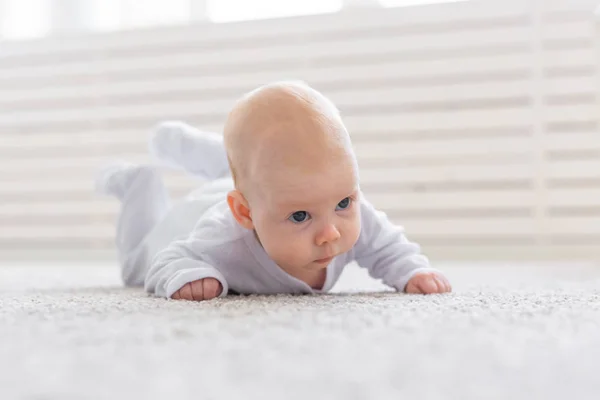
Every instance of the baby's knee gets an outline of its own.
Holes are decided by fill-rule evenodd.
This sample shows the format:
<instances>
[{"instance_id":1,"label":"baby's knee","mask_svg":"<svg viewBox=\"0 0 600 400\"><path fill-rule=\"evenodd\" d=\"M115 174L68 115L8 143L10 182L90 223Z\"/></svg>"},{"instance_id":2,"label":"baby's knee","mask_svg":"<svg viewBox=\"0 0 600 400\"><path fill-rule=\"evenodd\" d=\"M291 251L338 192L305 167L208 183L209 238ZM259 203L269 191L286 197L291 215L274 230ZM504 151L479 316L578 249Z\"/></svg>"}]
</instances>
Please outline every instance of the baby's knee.
<instances>
[{"instance_id":1,"label":"baby's knee","mask_svg":"<svg viewBox=\"0 0 600 400\"><path fill-rule=\"evenodd\" d=\"M144 286L147 269L146 267L147 263L147 256L141 248L139 248L122 258L121 263L121 277L123 284L127 287L142 287Z\"/></svg>"},{"instance_id":2,"label":"baby's knee","mask_svg":"<svg viewBox=\"0 0 600 400\"><path fill-rule=\"evenodd\" d=\"M122 278L123 284L127 287L143 287L144 285L144 276L139 276L135 274L129 273L125 273L125 269L124 269L122 274Z\"/></svg>"}]
</instances>

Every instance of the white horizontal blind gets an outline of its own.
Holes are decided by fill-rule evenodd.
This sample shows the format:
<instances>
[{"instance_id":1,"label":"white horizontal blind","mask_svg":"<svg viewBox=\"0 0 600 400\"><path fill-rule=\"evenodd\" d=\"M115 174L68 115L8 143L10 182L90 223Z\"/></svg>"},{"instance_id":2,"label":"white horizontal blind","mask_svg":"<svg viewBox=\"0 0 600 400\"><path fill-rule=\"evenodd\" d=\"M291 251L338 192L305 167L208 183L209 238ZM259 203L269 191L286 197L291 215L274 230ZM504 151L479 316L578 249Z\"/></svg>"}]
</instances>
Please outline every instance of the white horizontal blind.
<instances>
[{"instance_id":1,"label":"white horizontal blind","mask_svg":"<svg viewBox=\"0 0 600 400\"><path fill-rule=\"evenodd\" d=\"M580 1L574 3L551 1L546 11L542 47L544 61L542 73L546 89L543 95L544 111L542 118L544 133L544 175L547 195L545 200L546 212L542 229L548 246L563 248L590 246L595 257L600 256L600 176L600 144L598 96L598 74L600 66L598 56L598 16L589 14L589 4L598 2Z\"/></svg>"},{"instance_id":2,"label":"white horizontal blind","mask_svg":"<svg viewBox=\"0 0 600 400\"><path fill-rule=\"evenodd\" d=\"M112 249L117 202L93 195L93 172L106 161L114 158L145 163L148 130L161 119L181 119L202 128L220 131L228 109L240 94L261 84L278 79L303 79L326 94L340 107L358 153L363 189L372 202L405 227L410 238L417 240L432 257L483 257L488 259L525 257L595 257L600 239L600 140L597 124L597 37L591 1L479 1L410 8L349 11L336 14L222 25L200 24L192 27L124 32L78 38L1 45L0 50L0 250L31 249ZM170 172L166 180L177 197L198 183Z\"/></svg>"}]
</instances>

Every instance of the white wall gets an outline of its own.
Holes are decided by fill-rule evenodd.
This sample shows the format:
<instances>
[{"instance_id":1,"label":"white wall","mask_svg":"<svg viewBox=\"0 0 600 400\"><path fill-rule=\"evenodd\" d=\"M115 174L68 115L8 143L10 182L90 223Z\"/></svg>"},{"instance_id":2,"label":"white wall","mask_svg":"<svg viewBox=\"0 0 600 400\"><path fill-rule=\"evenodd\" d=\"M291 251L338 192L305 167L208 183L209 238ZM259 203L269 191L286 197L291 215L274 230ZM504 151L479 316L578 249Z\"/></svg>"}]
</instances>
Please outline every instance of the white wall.
<instances>
[{"instance_id":1,"label":"white wall","mask_svg":"<svg viewBox=\"0 0 600 400\"><path fill-rule=\"evenodd\" d=\"M17 253L28 257L62 249L65 253L112 249L117 202L93 195L93 172L106 161L117 158L145 162L148 129L162 119L182 119L204 129L220 130L227 111L236 97L257 85L279 79L303 79L332 98L340 107L353 139L359 159L365 193L434 258L522 258L565 259L598 257L600 241L600 134L598 130L598 41L591 1L477 1L410 8L349 10L339 14L230 24L199 24L191 27L133 31L94 36L0 44L0 258ZM167 179L176 197L195 185L190 179L168 172Z\"/></svg>"}]
</instances>

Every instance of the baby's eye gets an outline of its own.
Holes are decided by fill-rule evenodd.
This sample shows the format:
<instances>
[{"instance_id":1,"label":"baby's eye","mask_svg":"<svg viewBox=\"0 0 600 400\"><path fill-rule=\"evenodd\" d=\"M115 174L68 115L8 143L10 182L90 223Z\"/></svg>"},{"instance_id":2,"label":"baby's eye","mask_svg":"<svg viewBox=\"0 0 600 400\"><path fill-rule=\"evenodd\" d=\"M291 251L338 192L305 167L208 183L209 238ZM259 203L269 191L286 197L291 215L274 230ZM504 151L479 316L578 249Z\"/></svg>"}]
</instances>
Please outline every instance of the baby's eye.
<instances>
[{"instance_id":1,"label":"baby's eye","mask_svg":"<svg viewBox=\"0 0 600 400\"><path fill-rule=\"evenodd\" d=\"M346 198L339 202L336 208L336 210L343 210L349 207L351 200L349 197L346 197Z\"/></svg>"},{"instance_id":2,"label":"baby's eye","mask_svg":"<svg viewBox=\"0 0 600 400\"><path fill-rule=\"evenodd\" d=\"M305 211L300 211L293 213L289 218L292 222L296 223L300 223L304 222L309 219L310 215Z\"/></svg>"}]
</instances>

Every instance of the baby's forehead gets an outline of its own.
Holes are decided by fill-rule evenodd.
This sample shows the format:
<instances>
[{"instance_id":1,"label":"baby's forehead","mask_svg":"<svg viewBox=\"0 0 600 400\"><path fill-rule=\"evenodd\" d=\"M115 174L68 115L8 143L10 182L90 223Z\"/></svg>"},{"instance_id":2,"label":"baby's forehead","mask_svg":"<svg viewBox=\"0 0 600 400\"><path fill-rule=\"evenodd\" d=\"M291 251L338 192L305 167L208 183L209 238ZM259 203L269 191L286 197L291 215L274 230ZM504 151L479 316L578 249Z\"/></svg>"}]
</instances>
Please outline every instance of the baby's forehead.
<instances>
[{"instance_id":1,"label":"baby's forehead","mask_svg":"<svg viewBox=\"0 0 600 400\"><path fill-rule=\"evenodd\" d=\"M291 121L285 120L274 121L270 124L263 127L262 134L257 134L255 141L248 146L248 151L257 153L258 162L266 165L270 163L294 165L304 168L303 163L309 168L316 165L321 164L321 160L331 160L347 157L353 150L347 133L344 126L336 121L325 118L318 119L307 117Z\"/></svg>"},{"instance_id":2,"label":"baby's forehead","mask_svg":"<svg viewBox=\"0 0 600 400\"><path fill-rule=\"evenodd\" d=\"M349 136L336 108L328 99L309 88L276 85L255 92L236 105L227 122L224 136L230 162L245 190L251 190L257 180L267 193L273 188L287 187L289 192L306 191L305 187L314 187L316 182L325 180L327 174L320 173L329 165L338 162L344 163L346 169L353 164L347 161L353 158L352 149ZM313 173L309 183L293 174L296 169L305 174Z\"/></svg>"},{"instance_id":3,"label":"baby's forehead","mask_svg":"<svg viewBox=\"0 0 600 400\"><path fill-rule=\"evenodd\" d=\"M345 197L351 195L358 187L358 176L352 165L347 163L337 163L333 165L323 165L323 168L316 168L310 171L303 171L293 168L282 168L265 171L264 175L256 181L256 187L260 193L260 198L276 207L296 207L332 203L337 203Z\"/></svg>"}]
</instances>

